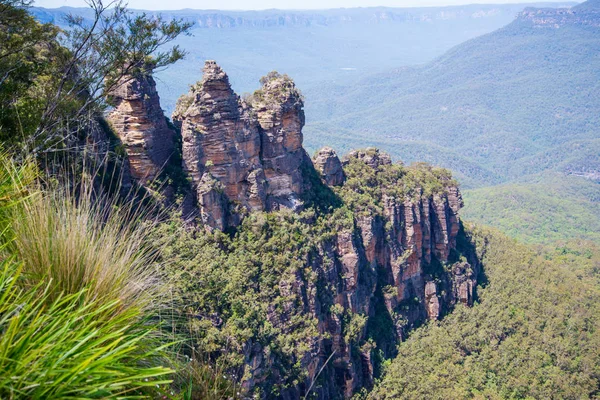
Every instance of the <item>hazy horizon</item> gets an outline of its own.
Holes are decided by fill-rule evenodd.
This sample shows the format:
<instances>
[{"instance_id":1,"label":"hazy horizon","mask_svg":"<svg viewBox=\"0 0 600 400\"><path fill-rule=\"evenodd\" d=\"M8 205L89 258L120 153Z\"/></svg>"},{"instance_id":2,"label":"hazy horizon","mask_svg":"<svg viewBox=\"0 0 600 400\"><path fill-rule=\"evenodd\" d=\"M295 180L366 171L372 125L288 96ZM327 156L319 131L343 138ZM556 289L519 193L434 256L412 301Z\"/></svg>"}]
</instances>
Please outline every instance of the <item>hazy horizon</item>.
<instances>
[{"instance_id":1,"label":"hazy horizon","mask_svg":"<svg viewBox=\"0 0 600 400\"><path fill-rule=\"evenodd\" d=\"M430 0L426 1L410 0L381 0L376 2L365 0L292 0L284 2L277 0L231 0L227 1L211 0L200 1L186 0L173 0L166 2L159 0L130 0L127 5L132 9L159 10L179 10L183 9L206 10L254 11L271 9L294 10L317 10L341 8L374 7L394 7L403 8L457 6L475 4L511 4L532 3L537 1L526 0L522 1L508 0L473 1L457 0ZM39 0L34 2L34 6L49 8L70 7L88 7L84 0ZM561 0L547 0L539 2L561 3L566 2Z\"/></svg>"}]
</instances>

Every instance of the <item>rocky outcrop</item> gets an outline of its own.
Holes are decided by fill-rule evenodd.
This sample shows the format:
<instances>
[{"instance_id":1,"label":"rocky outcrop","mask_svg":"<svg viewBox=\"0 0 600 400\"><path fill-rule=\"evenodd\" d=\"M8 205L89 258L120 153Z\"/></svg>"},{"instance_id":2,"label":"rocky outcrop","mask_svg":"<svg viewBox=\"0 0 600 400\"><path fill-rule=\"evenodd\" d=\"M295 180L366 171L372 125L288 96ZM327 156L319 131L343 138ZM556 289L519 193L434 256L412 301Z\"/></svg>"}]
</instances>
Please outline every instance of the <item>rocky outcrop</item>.
<instances>
[{"instance_id":1,"label":"rocky outcrop","mask_svg":"<svg viewBox=\"0 0 600 400\"><path fill-rule=\"evenodd\" d=\"M227 218L228 204L227 199L224 193L223 185L212 176L210 172L203 173L203 175L197 187L198 203L200 209L202 222L206 226L211 227L216 229L225 230L227 226Z\"/></svg>"},{"instance_id":2,"label":"rocky outcrop","mask_svg":"<svg viewBox=\"0 0 600 400\"><path fill-rule=\"evenodd\" d=\"M313 160L313 163L315 167L320 173L325 183L331 186L339 186L343 184L345 177L341 162L336 153L331 147L324 147L316 154Z\"/></svg>"},{"instance_id":3,"label":"rocky outcrop","mask_svg":"<svg viewBox=\"0 0 600 400\"><path fill-rule=\"evenodd\" d=\"M296 209L301 206L301 195L305 186L302 167L314 168L302 146L303 138L302 129L305 123L304 104L300 93L291 79L285 75L271 73L261 80L262 88L254 93L252 100L252 108L256 113L260 128L261 138L261 159L267 181L267 201L268 209L273 210L281 207Z\"/></svg>"},{"instance_id":4,"label":"rocky outcrop","mask_svg":"<svg viewBox=\"0 0 600 400\"><path fill-rule=\"evenodd\" d=\"M370 179L360 186L348 188L343 183L336 192L345 197L345 190L365 193L372 188L376 203L362 209L360 205L352 206L352 219L342 222L333 217L328 221L333 237L322 241L307 259L306 268L319 276L316 281L310 282L298 277L293 284L286 284L286 296L293 293L304 302L295 305L304 312L304 318L316 320L320 336L303 356L289 363L299 362L303 370L308 371L307 382L311 382L323 367L321 386L312 389L317 398L349 398L361 388L370 386L375 379L374 372L378 368L376 354L393 355L398 342L402 340L410 329L428 320L440 319L456 304L472 305L479 267L474 253L457 248L460 224L458 213L463 204L460 192L452 180L429 169L419 170L415 175L424 177L412 182L404 176L411 170L393 162L387 154L373 148L350 153L344 160L349 185L360 177L351 175L360 169ZM248 388L266 383L263 374L270 370L274 359L266 360L264 350L259 346L247 362L258 375L251 374ZM281 398L298 399L305 395L306 386L300 385L286 389ZM316 156L317 169L323 171L319 165L332 153L324 150L323 157ZM281 326L280 318L268 319L273 326ZM433 191L428 185L437 187Z\"/></svg>"},{"instance_id":5,"label":"rocky outcrop","mask_svg":"<svg viewBox=\"0 0 600 400\"><path fill-rule=\"evenodd\" d=\"M200 200L204 194L203 177L208 174L221 183L223 192L222 203L224 212L222 224L211 218L202 218L209 227L221 229L234 225L237 218L233 215L231 207L234 202L241 205L250 211L264 210L265 194L264 183L264 175L259 157L260 151L260 135L256 121L248 105L239 98L232 90L227 76L215 62L206 62L203 80L193 88L190 93L179 100L176 112L172 119L181 127L182 141L183 168L191 178ZM204 204L199 201L202 215L210 214L210 210L203 210Z\"/></svg>"},{"instance_id":6,"label":"rocky outcrop","mask_svg":"<svg viewBox=\"0 0 600 400\"><path fill-rule=\"evenodd\" d=\"M457 247L460 230L459 211L463 204L460 192L447 171L421 165L407 167L375 148L353 151L341 161L332 148L323 148L311 161L302 146L304 117L302 97L289 77L273 72L261 80L262 88L245 100L233 92L227 75L214 61L205 63L203 79L179 100L173 119L182 136L183 168L191 180L202 225L209 230L226 230L237 227L248 214L281 210L302 211L306 200L316 207L298 215L288 212L276 213L266 218L257 213L248 219L266 226L279 218L293 219L295 232L289 232L292 252L302 243L307 246L293 260L293 267L279 266L284 272L260 281L261 289L275 294L263 313L268 329L299 341L285 344L289 351L277 353L269 344L245 337L243 344L242 388L249 396L260 393L285 399L305 398L309 389L318 399L349 398L360 389L373 385L382 356L393 357L397 345L411 328L427 321L441 318L457 303L472 305L479 267L476 257L467 249ZM173 139L161 118L153 80L147 77L135 80L113 95L117 102L110 119L121 136L137 179L147 180L156 175L173 147ZM267 237L275 230L253 227L252 237ZM302 371L293 382L286 381L286 367ZM304 326L315 327L308 336L294 336ZM215 313L221 324L229 317Z\"/></svg>"},{"instance_id":7,"label":"rocky outcrop","mask_svg":"<svg viewBox=\"0 0 600 400\"><path fill-rule=\"evenodd\" d=\"M560 8L556 9L550 8L527 8L518 15L517 22L534 28L543 28L558 29L566 25L573 25L588 26L597 28L600 27L600 3L596 0L589 0L571 8Z\"/></svg>"},{"instance_id":8,"label":"rocky outcrop","mask_svg":"<svg viewBox=\"0 0 600 400\"><path fill-rule=\"evenodd\" d=\"M350 152L347 156L345 161L348 162L348 160L359 159L370 167L377 170L380 166L391 165L392 163L391 157L386 153L378 151L380 149L370 147L364 150L355 150Z\"/></svg>"},{"instance_id":9,"label":"rocky outcrop","mask_svg":"<svg viewBox=\"0 0 600 400\"><path fill-rule=\"evenodd\" d=\"M236 227L246 212L275 210L280 208L299 209L302 205L301 196L305 186L302 171L303 165L313 168L302 146L302 128L304 124L303 103L300 94L291 79L277 74L271 74L263 80L263 87L253 95L252 104L240 98L231 88L227 74L212 60L205 63L203 80L191 88L190 93L180 98L173 119L181 129L183 144L183 156L184 168L191 178L196 189L200 190L200 183L205 173L209 173L222 184L227 204L226 208L225 227ZM211 227L222 229L220 225Z\"/></svg>"},{"instance_id":10,"label":"rocky outcrop","mask_svg":"<svg viewBox=\"0 0 600 400\"><path fill-rule=\"evenodd\" d=\"M115 108L105 117L119 137L125 149L131 177L142 183L147 183L156 178L174 152L174 131L169 128L162 110L154 79L150 74L138 74L134 76L125 76L121 80L109 94L109 99Z\"/></svg>"}]
</instances>

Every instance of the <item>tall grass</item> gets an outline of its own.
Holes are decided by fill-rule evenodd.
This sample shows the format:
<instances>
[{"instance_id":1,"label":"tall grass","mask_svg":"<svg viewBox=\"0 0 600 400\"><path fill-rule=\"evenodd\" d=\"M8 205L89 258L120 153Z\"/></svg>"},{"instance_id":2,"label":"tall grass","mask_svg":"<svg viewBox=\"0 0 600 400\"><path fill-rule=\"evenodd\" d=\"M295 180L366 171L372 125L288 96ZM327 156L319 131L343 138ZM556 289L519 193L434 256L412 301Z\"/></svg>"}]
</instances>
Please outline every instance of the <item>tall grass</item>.
<instances>
[{"instance_id":1,"label":"tall grass","mask_svg":"<svg viewBox=\"0 0 600 400\"><path fill-rule=\"evenodd\" d=\"M134 205L118 205L116 200L97 193L94 189L93 180L88 178L74 188L67 185L61 185L49 190L38 185L36 194L21 202L20 207L12 207L11 226L13 237L11 250L24 265L23 278L29 285L36 285L41 281L52 281L48 296L55 297L61 294L74 294L86 287L86 299L109 302L119 299L121 308L136 307L145 310L156 306L155 302L161 298L161 272L156 268L155 258L157 250L146 242L153 224L148 222Z\"/></svg>"},{"instance_id":2,"label":"tall grass","mask_svg":"<svg viewBox=\"0 0 600 400\"><path fill-rule=\"evenodd\" d=\"M115 201L95 194L91 180L84 182L76 191L59 186L49 189L47 185L31 183L35 174L32 165L17 166L4 154L0 153L0 210L2 243L0 247L0 399L113 398L143 397L151 386L166 384L173 371L160 365L169 363L163 358L164 339L157 334L156 322L149 322L148 315L158 313L153 307L160 303L160 278L153 267L155 251L144 240L149 228L133 207L118 207Z\"/></svg>"},{"instance_id":3,"label":"tall grass","mask_svg":"<svg viewBox=\"0 0 600 400\"><path fill-rule=\"evenodd\" d=\"M175 324L166 295L173 273L167 280L163 273L165 259L160 259L161 243L147 243L157 225L134 205L119 204L116 199L97 193L92 176L75 186L59 182L39 182L33 164L17 165L0 151L0 399L54 399L139 398L148 397L186 400L239 398L239 386L227 377L227 369L204 358L183 356L189 337L174 330L166 334L168 326L160 321L160 316L171 315L168 323ZM181 352L177 354L169 342L177 340Z\"/></svg>"},{"instance_id":4,"label":"tall grass","mask_svg":"<svg viewBox=\"0 0 600 400\"><path fill-rule=\"evenodd\" d=\"M6 153L0 150L0 239L4 245L12 236L10 232L11 228L11 217L10 213L14 207L19 206L28 195L28 189L37 176L36 169L32 163L28 162L18 165L12 161Z\"/></svg>"},{"instance_id":5,"label":"tall grass","mask_svg":"<svg viewBox=\"0 0 600 400\"><path fill-rule=\"evenodd\" d=\"M124 312L116 312L120 307L118 301L107 303L96 300L86 300L86 289L67 295L50 296L52 282L40 287L19 288L19 270L13 262L5 260L0 267L0 399L114 398L128 398L127 394L135 395L140 388L170 383L165 379L172 371L160 366L147 366L147 361L155 357L158 349L148 347L153 331L140 319L138 310L129 309Z\"/></svg>"},{"instance_id":6,"label":"tall grass","mask_svg":"<svg viewBox=\"0 0 600 400\"><path fill-rule=\"evenodd\" d=\"M241 399L244 391L243 387L230 376L230 371L220 360L211 361L209 357L192 350L189 354L181 357L178 366L176 375L172 387L178 394L178 399L185 400L203 400L207 399L216 400L230 400Z\"/></svg>"}]
</instances>

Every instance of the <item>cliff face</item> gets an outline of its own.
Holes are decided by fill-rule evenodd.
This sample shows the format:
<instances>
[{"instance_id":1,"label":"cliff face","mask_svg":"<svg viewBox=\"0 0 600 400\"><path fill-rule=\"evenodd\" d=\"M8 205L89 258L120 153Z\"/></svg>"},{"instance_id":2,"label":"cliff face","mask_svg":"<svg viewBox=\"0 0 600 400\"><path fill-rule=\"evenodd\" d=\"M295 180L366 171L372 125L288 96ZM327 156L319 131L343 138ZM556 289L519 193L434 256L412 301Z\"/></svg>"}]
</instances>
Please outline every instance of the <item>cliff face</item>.
<instances>
[{"instance_id":1,"label":"cliff face","mask_svg":"<svg viewBox=\"0 0 600 400\"><path fill-rule=\"evenodd\" d=\"M535 28L547 28L558 29L566 25L576 25L593 27L597 28L600 27L600 3L596 0L590 0L571 8L560 8L556 9L548 8L527 8L518 15L518 21L526 24Z\"/></svg>"},{"instance_id":2,"label":"cliff face","mask_svg":"<svg viewBox=\"0 0 600 400\"><path fill-rule=\"evenodd\" d=\"M107 119L117 133L126 150L131 177L144 183L154 180L174 152L174 132L168 126L162 110L154 79L149 75L135 77L129 76L123 78L110 95L115 108L107 115Z\"/></svg>"},{"instance_id":3,"label":"cliff face","mask_svg":"<svg viewBox=\"0 0 600 400\"><path fill-rule=\"evenodd\" d=\"M289 77L272 73L261 80L262 87L246 100L233 93L226 73L211 60L205 64L203 79L179 100L173 119L182 136L183 169L191 180L203 225L211 230L238 229L232 236L225 235L233 243L208 250L236 266L243 260L250 260L247 269L258 268L253 278L224 286L220 291L239 288L222 298L232 300L249 292L254 294L237 303L236 312L225 311L230 303L203 310L198 320L209 323L218 344L220 331L240 349L242 361L234 368L247 394L267 398L300 399L310 392L320 398L349 398L360 389L372 385L384 358L393 356L397 345L410 329L429 320L439 319L457 303L472 305L480 265L460 231L459 211L463 204L459 190L447 171L423 165L407 167L374 148L352 152L341 161L333 149L320 149L312 162L302 147L304 118L302 97ZM142 180L154 176L173 148L173 139L161 113L152 78L133 80L113 95L118 104L109 117L124 142L135 178ZM246 306L253 317L252 326L236 337ZM217 325L201 317L208 314L220 321ZM204 271L201 280L212 281ZM214 283L222 282L222 270Z\"/></svg>"},{"instance_id":4,"label":"cliff face","mask_svg":"<svg viewBox=\"0 0 600 400\"><path fill-rule=\"evenodd\" d=\"M200 204L204 222L213 228L236 227L246 213L253 211L272 211L281 207L295 209L301 207L300 195L305 187L301 169L308 159L302 145L302 128L304 124L303 102L292 81L277 75L271 75L264 80L262 89L256 92L251 105L233 92L226 74L213 60L205 64L203 80L191 89L190 93L179 100L173 119L182 131L184 168L190 175L200 198L204 197L205 185L201 185L204 174L209 174L222 184L225 196L221 197L218 207L226 210L223 219L218 222L207 216L216 205L209 201Z\"/></svg>"},{"instance_id":5,"label":"cliff face","mask_svg":"<svg viewBox=\"0 0 600 400\"><path fill-rule=\"evenodd\" d=\"M320 173L325 183L331 186L339 186L343 184L345 177L342 165L335 151L332 148L326 147L320 150L319 150L313 160L314 166Z\"/></svg>"},{"instance_id":6,"label":"cliff face","mask_svg":"<svg viewBox=\"0 0 600 400\"><path fill-rule=\"evenodd\" d=\"M294 309L286 314L270 313L266 319L274 326L283 326L297 314L308 320L315 321L319 334L310 341L309 349L287 362L292 364L298 362L307 375L304 382L284 390L279 397L293 399L302 398L320 370L324 368L317 386L311 389L318 398L349 398L357 391L372 384L383 357L393 356L396 346L410 329L426 321L439 319L457 304L472 305L479 268L475 255L463 246L456 246L460 233L459 211L462 206L462 198L456 185L445 172L425 167L407 167L392 163L388 155L372 149L350 153L343 162L347 182L334 189L344 205L331 215L323 218L329 237L318 242L306 258L305 268L314 272L318 278L312 281L298 275L290 282L288 277L282 277L279 288L286 296L295 295ZM280 361L256 343L246 357L245 386L249 391L261 387L263 392L270 387L264 383L282 380L273 372ZM316 159L323 161L325 154L330 164L338 164L328 148L318 153ZM344 208L352 212L342 217Z\"/></svg>"}]
</instances>

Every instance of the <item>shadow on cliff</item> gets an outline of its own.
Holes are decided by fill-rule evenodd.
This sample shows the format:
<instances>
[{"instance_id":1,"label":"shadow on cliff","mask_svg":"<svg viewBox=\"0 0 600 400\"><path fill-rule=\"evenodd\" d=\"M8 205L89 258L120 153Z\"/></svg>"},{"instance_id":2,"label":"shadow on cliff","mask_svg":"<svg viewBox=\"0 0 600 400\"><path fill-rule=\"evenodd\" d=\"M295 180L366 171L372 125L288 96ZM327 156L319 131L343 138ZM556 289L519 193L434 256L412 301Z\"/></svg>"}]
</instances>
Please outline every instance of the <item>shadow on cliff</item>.
<instances>
[{"instance_id":1,"label":"shadow on cliff","mask_svg":"<svg viewBox=\"0 0 600 400\"><path fill-rule=\"evenodd\" d=\"M306 208L312 208L320 214L325 214L329 213L343 205L343 201L330 187L323 183L322 179L318 171L314 168L313 164L308 155L306 155L301 167L302 174L309 189L304 191L302 198Z\"/></svg>"},{"instance_id":2,"label":"shadow on cliff","mask_svg":"<svg viewBox=\"0 0 600 400\"><path fill-rule=\"evenodd\" d=\"M456 250L452 252L451 256L454 262L459 261L460 255L466 256L467 261L471 266L476 278L477 284L473 289L473 301L474 303L478 302L478 288L487 286L488 282L488 278L485 273L485 269L478 255L475 243L473 242L471 234L466 230L462 221L459 221L459 231L457 237L457 241Z\"/></svg>"}]
</instances>

